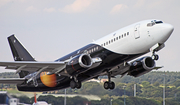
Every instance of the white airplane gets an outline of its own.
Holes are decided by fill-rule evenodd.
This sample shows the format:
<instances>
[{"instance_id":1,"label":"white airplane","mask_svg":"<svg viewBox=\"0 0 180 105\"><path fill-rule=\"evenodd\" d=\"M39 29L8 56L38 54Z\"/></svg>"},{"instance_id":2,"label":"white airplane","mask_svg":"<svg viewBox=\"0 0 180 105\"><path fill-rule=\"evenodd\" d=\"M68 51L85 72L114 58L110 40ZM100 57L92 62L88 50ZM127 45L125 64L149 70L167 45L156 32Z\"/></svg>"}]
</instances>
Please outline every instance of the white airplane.
<instances>
[{"instance_id":1,"label":"white airplane","mask_svg":"<svg viewBox=\"0 0 180 105\"><path fill-rule=\"evenodd\" d=\"M34 103L31 105L49 105L47 102L43 101L37 101L36 94L35 92L34 95Z\"/></svg>"},{"instance_id":2,"label":"white airplane","mask_svg":"<svg viewBox=\"0 0 180 105\"><path fill-rule=\"evenodd\" d=\"M18 91L30 91L34 92L39 91L49 91L63 89L68 87L80 89L81 87L81 83L90 79L94 78L98 78L99 76L106 75L108 76L108 81L104 83L104 89L115 89L115 83L110 78L119 75L124 76L125 74L137 77L149 72L154 69L158 69L162 67L156 67L155 59L156 60L160 59L156 52L162 49L165 45L166 40L170 37L174 29L172 25L165 23L160 20L152 19L148 20L138 22L118 30L77 50L63 57L51 62L41 62L35 61L31 55L28 52L15 37L14 35L9 36L8 39L12 52L15 61L11 62L0 62L0 66L6 67L6 69L14 69L19 74L20 78L6 79L0 79L0 83L12 83L17 84ZM152 52L152 56L141 57L140 59L134 60L137 58L149 52Z\"/></svg>"},{"instance_id":3,"label":"white airplane","mask_svg":"<svg viewBox=\"0 0 180 105\"><path fill-rule=\"evenodd\" d=\"M37 103L33 103L33 105L48 105L48 103L43 101L38 101Z\"/></svg>"}]
</instances>

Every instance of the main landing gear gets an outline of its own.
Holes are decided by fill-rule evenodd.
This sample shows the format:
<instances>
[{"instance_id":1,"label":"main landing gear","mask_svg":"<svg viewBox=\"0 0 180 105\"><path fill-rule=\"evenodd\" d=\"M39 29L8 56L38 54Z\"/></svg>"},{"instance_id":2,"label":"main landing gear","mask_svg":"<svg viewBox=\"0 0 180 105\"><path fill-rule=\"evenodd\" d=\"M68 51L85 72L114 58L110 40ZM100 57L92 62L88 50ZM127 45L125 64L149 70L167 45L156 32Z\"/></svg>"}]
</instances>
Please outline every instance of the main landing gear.
<instances>
[{"instance_id":1,"label":"main landing gear","mask_svg":"<svg viewBox=\"0 0 180 105\"><path fill-rule=\"evenodd\" d=\"M76 79L78 78L76 77L74 77L70 82L70 87L73 89L78 88L76 89L80 89L82 85L82 83Z\"/></svg>"},{"instance_id":2,"label":"main landing gear","mask_svg":"<svg viewBox=\"0 0 180 105\"><path fill-rule=\"evenodd\" d=\"M115 84L112 80L111 82L111 74L112 73L108 72L108 82L107 80L104 84L104 88L107 89L111 89L111 90L115 88Z\"/></svg>"}]
</instances>

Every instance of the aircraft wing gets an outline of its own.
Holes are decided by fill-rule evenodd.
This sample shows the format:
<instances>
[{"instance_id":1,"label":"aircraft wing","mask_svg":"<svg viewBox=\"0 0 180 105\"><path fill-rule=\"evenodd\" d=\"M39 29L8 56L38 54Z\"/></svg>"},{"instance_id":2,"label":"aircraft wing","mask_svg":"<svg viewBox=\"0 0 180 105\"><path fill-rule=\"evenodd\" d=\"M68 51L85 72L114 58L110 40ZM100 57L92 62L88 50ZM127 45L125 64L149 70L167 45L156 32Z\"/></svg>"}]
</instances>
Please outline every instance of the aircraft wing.
<instances>
[{"instance_id":1,"label":"aircraft wing","mask_svg":"<svg viewBox=\"0 0 180 105\"><path fill-rule=\"evenodd\" d=\"M0 83L9 84L22 84L25 80L25 78L1 78L0 81Z\"/></svg>"},{"instance_id":2,"label":"aircraft wing","mask_svg":"<svg viewBox=\"0 0 180 105\"><path fill-rule=\"evenodd\" d=\"M16 73L20 72L21 70L25 71L34 72L38 71L40 72L44 71L49 72L55 72L60 71L64 69L66 64L65 62L44 62L28 61L16 61L12 62L0 62L0 66L6 67L4 68L7 69L12 69L17 70Z\"/></svg>"},{"instance_id":3,"label":"aircraft wing","mask_svg":"<svg viewBox=\"0 0 180 105\"><path fill-rule=\"evenodd\" d=\"M118 75L122 75L120 76L122 77L128 74L129 71L131 71L131 65L130 64L122 65L122 64L112 69L111 70L111 74L112 72L111 76L114 77ZM163 68L163 66L158 66L156 67L152 68L154 69L148 70L146 71L157 70ZM104 75L109 75L107 73Z\"/></svg>"},{"instance_id":4,"label":"aircraft wing","mask_svg":"<svg viewBox=\"0 0 180 105\"><path fill-rule=\"evenodd\" d=\"M110 70L112 78L113 77L115 77L117 75L121 75L121 77L122 77L127 74L128 75L130 75L136 77L140 76L149 72L153 70L157 70L163 68L163 66L156 66L155 62L152 58L147 56L148 57L145 57L135 60L131 62L126 62L122 63L115 67ZM102 73L104 74L99 74L102 75L108 75L107 72ZM149 64L151 65L148 65Z\"/></svg>"}]
</instances>

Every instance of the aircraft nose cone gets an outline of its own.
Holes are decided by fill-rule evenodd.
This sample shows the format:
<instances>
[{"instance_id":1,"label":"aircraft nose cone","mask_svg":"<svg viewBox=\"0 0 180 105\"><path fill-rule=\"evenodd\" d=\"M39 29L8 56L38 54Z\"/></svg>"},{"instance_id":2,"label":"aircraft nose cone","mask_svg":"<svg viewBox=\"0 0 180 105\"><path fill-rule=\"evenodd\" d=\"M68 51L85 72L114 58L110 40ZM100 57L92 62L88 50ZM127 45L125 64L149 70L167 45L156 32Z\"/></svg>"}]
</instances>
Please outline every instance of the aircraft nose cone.
<instances>
[{"instance_id":1,"label":"aircraft nose cone","mask_svg":"<svg viewBox=\"0 0 180 105\"><path fill-rule=\"evenodd\" d=\"M164 34L168 35L169 36L170 36L174 29L174 27L170 24L163 24L162 29L163 32L164 30Z\"/></svg>"},{"instance_id":2,"label":"aircraft nose cone","mask_svg":"<svg viewBox=\"0 0 180 105\"><path fill-rule=\"evenodd\" d=\"M172 33L174 29L174 27L170 24L164 23L162 26L162 33L163 35L162 42L164 42L169 38Z\"/></svg>"}]
</instances>

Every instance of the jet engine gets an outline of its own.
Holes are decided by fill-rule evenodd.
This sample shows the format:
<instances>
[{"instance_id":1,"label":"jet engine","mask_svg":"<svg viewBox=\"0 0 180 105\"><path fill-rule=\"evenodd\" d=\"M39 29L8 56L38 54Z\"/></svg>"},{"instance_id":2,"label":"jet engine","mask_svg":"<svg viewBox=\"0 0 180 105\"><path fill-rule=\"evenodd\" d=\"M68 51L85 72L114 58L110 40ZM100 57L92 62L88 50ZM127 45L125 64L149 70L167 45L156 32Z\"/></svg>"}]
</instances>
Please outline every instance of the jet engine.
<instances>
[{"instance_id":1,"label":"jet engine","mask_svg":"<svg viewBox=\"0 0 180 105\"><path fill-rule=\"evenodd\" d=\"M92 66L93 62L92 61L92 57L91 59L90 55L84 54L80 54L82 55L78 55L71 59L68 63L66 67L66 71L69 75L73 76L83 72L85 71Z\"/></svg>"},{"instance_id":2,"label":"jet engine","mask_svg":"<svg viewBox=\"0 0 180 105\"><path fill-rule=\"evenodd\" d=\"M130 71L129 70L128 75L135 76L133 77L138 77L144 74L149 72L153 69L155 68L156 64L154 60L150 57L145 57L141 58L137 60L132 62L131 64Z\"/></svg>"}]
</instances>

